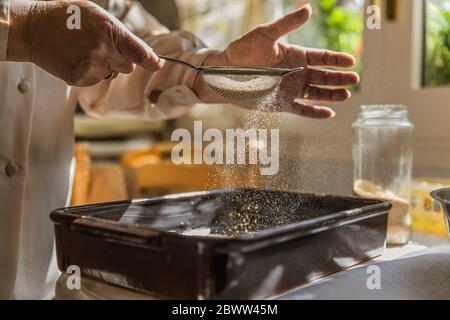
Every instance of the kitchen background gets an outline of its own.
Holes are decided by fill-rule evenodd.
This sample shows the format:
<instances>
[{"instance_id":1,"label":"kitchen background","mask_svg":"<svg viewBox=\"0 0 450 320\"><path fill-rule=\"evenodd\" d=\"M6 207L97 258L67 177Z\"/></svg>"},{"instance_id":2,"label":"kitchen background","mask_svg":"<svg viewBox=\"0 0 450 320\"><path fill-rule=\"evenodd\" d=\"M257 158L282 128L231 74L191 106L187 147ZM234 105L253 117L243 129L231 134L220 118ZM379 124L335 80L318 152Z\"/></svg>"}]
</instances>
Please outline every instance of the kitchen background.
<instances>
[{"instance_id":1,"label":"kitchen background","mask_svg":"<svg viewBox=\"0 0 450 320\"><path fill-rule=\"evenodd\" d=\"M450 0L312 0L314 15L312 21L302 29L289 35L285 40L302 46L321 47L353 53L359 60L355 68L361 74L362 82L352 89L353 97L350 101L336 105L337 118L325 121L316 121L283 114L266 115L268 124L280 129L281 144L280 172L276 177L261 178L252 167L236 171L200 166L174 167L170 161L170 134L177 127L191 128L194 120L202 120L205 127L223 128L237 128L248 116L248 111L226 105L198 105L182 118L165 122L122 121L92 119L79 112L74 120L77 143L76 158L77 162L72 203L78 204L107 201L172 192L244 185L347 195L352 194L353 175L352 162L352 125L362 104L403 104L409 107L410 118L414 124L415 158L412 208L415 213L415 227L443 234L443 221L439 208L427 195L427 190L450 182L450 147L450 131L447 127L450 119ZM297 6L297 0L141 0L142 4L170 29L183 29L192 31L211 47L219 49L257 24L272 20ZM383 9L382 29L378 30L365 29L366 7L371 4L379 4ZM224 176L219 179L211 178L219 171Z\"/></svg>"}]
</instances>

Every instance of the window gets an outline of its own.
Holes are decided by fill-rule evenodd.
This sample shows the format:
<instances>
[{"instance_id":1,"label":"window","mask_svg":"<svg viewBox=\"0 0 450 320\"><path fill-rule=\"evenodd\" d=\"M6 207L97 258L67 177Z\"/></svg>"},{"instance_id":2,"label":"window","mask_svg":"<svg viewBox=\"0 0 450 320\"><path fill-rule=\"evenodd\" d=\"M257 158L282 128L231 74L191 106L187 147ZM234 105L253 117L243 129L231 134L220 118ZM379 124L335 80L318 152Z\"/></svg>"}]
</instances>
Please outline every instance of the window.
<instances>
[{"instance_id":1,"label":"window","mask_svg":"<svg viewBox=\"0 0 450 320\"><path fill-rule=\"evenodd\" d=\"M281 0L176 0L183 29L194 32L198 36L209 46L216 49L223 49L227 44L252 28L258 24L272 20L282 14Z\"/></svg>"},{"instance_id":2,"label":"window","mask_svg":"<svg viewBox=\"0 0 450 320\"><path fill-rule=\"evenodd\" d=\"M425 21L424 25L425 29L424 54L425 59L424 63L423 82L424 86L437 86L450 84L450 0L424 0L425 16Z\"/></svg>"}]
</instances>

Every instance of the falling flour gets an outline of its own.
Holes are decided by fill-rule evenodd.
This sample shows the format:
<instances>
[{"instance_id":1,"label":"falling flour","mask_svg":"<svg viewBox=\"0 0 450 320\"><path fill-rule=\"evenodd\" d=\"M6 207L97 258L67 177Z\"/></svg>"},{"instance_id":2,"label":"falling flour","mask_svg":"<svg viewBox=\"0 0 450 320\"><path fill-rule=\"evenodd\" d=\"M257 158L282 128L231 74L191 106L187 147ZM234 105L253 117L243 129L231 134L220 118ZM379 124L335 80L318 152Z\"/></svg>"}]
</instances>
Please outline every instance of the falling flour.
<instances>
[{"instance_id":1,"label":"falling flour","mask_svg":"<svg viewBox=\"0 0 450 320\"><path fill-rule=\"evenodd\" d=\"M229 211L219 216L217 222L219 225L223 225L222 232L228 236L237 236L263 230L272 227L278 226L292 222L292 213L296 204L287 203L281 199L270 198L267 194L262 193L256 198L247 198L245 194L236 193L233 200L224 195L223 202L241 203L239 206L230 206ZM291 178L283 173L279 173L277 177L273 176L263 178L259 174L259 170L252 170L250 166L246 165L226 165L224 166L217 166L214 174L209 177L208 185L209 189L214 188L219 185L226 188L233 187L257 187L282 190L285 187L286 181ZM278 129L282 126L281 118L272 112L277 110L278 90L277 86L254 103L254 109L246 115L239 127L244 130L251 129ZM236 150L236 156L245 157L249 150L249 144L248 147ZM238 84L226 85L229 87L239 88ZM267 214L265 208L271 207L271 214ZM268 150L268 152L277 152L280 150ZM253 87L258 87L258 83L253 83ZM249 140L248 144L253 143ZM227 207L226 203L222 206Z\"/></svg>"}]
</instances>

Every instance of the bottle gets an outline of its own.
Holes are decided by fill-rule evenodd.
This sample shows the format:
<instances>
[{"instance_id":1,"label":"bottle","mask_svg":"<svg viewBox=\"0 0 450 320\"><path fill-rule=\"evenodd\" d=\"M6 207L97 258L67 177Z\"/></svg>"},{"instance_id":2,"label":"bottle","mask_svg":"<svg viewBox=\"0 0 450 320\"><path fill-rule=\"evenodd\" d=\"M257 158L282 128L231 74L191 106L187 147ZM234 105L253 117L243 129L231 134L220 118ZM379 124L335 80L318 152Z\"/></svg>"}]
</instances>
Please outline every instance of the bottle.
<instances>
[{"instance_id":1,"label":"bottle","mask_svg":"<svg viewBox=\"0 0 450 320\"><path fill-rule=\"evenodd\" d=\"M409 208L413 158L413 124L409 121L407 107L399 105L368 105L362 107L358 118L353 125L354 140L353 145L354 179L353 189L355 194L362 197L379 199L392 202L393 206L388 217L387 242L392 245L399 245L407 243L411 238L412 232L411 227L412 221Z\"/></svg>"}]
</instances>

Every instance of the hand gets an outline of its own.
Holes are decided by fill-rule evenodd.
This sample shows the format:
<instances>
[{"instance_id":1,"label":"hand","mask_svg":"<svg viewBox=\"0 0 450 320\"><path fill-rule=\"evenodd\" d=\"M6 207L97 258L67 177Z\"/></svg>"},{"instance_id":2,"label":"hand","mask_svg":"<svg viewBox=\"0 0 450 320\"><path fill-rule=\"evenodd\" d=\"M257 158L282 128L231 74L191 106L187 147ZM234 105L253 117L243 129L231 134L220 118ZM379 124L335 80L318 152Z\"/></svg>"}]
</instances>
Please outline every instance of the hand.
<instances>
[{"instance_id":1,"label":"hand","mask_svg":"<svg viewBox=\"0 0 450 320\"><path fill-rule=\"evenodd\" d=\"M324 50L306 49L298 46L288 45L278 42L279 38L300 27L310 19L311 13L311 5L305 5L296 11L287 15L276 21L271 23L260 25L232 43L222 52L213 53L207 57L204 64L210 66L276 67L289 68L305 67L304 71L295 72L283 78L276 98L274 111L289 112L312 118L329 118L334 116L334 112L330 108L317 106L308 104L308 101L322 101L335 102L347 100L351 95L348 90L339 87L353 85L359 83L359 75L354 72L333 71L314 68L319 66L330 68L349 68L355 65L355 58L349 54ZM198 77L196 81L196 90L201 99L208 101L214 99L205 87L202 78Z\"/></svg>"},{"instance_id":2,"label":"hand","mask_svg":"<svg viewBox=\"0 0 450 320\"><path fill-rule=\"evenodd\" d=\"M10 12L11 18L8 48L8 60L32 62L69 84L75 86L88 86L93 85L105 79L114 77L121 73L132 73L136 64L151 71L156 71L162 67L163 63L148 45L129 31L122 23L103 9L90 1L40 1L16 0L11 2ZM72 30L67 27L67 20L70 16L66 10L71 4L80 7L80 14L81 28Z\"/></svg>"}]
</instances>

